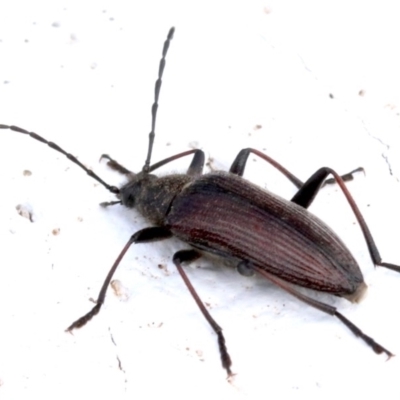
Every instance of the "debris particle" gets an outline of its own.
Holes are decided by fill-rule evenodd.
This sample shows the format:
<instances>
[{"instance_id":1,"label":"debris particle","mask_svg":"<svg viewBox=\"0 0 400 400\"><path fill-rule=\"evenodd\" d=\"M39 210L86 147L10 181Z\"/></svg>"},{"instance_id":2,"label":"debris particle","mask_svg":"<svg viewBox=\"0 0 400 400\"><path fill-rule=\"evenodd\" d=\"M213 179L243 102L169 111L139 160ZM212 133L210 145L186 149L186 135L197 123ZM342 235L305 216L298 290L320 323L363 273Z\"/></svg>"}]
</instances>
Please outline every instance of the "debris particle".
<instances>
[{"instance_id":1,"label":"debris particle","mask_svg":"<svg viewBox=\"0 0 400 400\"><path fill-rule=\"evenodd\" d=\"M55 236L57 236L60 232L60 228L55 228L52 230L52 234Z\"/></svg>"},{"instance_id":2,"label":"debris particle","mask_svg":"<svg viewBox=\"0 0 400 400\"><path fill-rule=\"evenodd\" d=\"M24 170L23 172L23 176L31 176L32 174L33 173L29 170Z\"/></svg>"},{"instance_id":3,"label":"debris particle","mask_svg":"<svg viewBox=\"0 0 400 400\"><path fill-rule=\"evenodd\" d=\"M33 215L33 213L31 207L26 205L20 204L16 206L16 209L19 215L25 218L29 219L30 222L34 222Z\"/></svg>"},{"instance_id":4,"label":"debris particle","mask_svg":"<svg viewBox=\"0 0 400 400\"><path fill-rule=\"evenodd\" d=\"M127 301L129 298L129 292L127 288L118 280L112 280L110 284L113 290L115 295L119 298L124 301Z\"/></svg>"}]
</instances>

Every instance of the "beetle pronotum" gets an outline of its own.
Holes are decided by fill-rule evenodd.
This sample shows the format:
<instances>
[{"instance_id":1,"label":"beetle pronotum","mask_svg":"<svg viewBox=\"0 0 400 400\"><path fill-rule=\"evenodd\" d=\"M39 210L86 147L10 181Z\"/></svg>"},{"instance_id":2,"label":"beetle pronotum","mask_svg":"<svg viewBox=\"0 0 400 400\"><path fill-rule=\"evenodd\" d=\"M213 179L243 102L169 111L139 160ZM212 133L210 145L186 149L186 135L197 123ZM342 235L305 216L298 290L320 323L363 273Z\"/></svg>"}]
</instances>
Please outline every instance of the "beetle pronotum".
<instances>
[{"instance_id":1,"label":"beetle pronotum","mask_svg":"<svg viewBox=\"0 0 400 400\"><path fill-rule=\"evenodd\" d=\"M153 226L140 230L132 235L115 261L104 282L94 307L86 314L71 324L66 331L71 331L84 325L98 313L103 303L112 277L124 255L132 244L166 239L175 236L190 245L190 249L178 251L173 255L173 262L202 313L217 335L222 364L230 377L231 373L231 361L221 328L212 317L196 292L182 267L182 263L191 262L200 257L202 251L230 259L237 265L238 272L245 276L257 273L304 302L337 318L377 353L384 353L390 358L393 354L364 333L334 307L316 300L298 291L296 285L344 297L351 301L359 301L366 288L359 266L343 242L328 226L307 210L328 176L332 175L345 196L359 223L374 264L400 272L400 266L383 262L368 227L344 182L354 171L342 177L330 168L321 168L304 183L270 157L255 149L247 148L240 151L228 172L220 171L202 175L205 157L203 151L198 149L188 150L170 157L151 165L158 103L167 52L175 30L171 27L164 45L156 83L147 156L141 172L135 174L107 155L102 156L111 168L127 177L128 182L120 188L108 184L71 154L37 134L15 126L1 124L0 129L7 129L28 135L63 154L118 198L114 201L102 203L103 207L119 204L130 208L134 207L151 222ZM296 195L289 201L258 187L242 178L248 158L251 152L274 166L298 188ZM152 172L170 162L189 155L194 155L186 174L173 174L162 177L154 176Z\"/></svg>"}]
</instances>

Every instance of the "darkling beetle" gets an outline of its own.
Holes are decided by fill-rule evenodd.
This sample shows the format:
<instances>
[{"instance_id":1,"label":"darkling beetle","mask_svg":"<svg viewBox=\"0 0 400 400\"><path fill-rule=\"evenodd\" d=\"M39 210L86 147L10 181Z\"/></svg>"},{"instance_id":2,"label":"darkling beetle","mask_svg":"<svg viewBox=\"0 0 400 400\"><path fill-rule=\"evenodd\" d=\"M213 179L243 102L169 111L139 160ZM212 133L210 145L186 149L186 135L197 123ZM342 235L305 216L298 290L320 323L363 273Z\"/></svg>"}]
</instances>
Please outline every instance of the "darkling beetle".
<instances>
[{"instance_id":1,"label":"darkling beetle","mask_svg":"<svg viewBox=\"0 0 400 400\"><path fill-rule=\"evenodd\" d=\"M100 204L106 206L118 204L137 209L153 225L135 233L128 241L114 263L105 280L92 310L69 326L67 332L82 327L98 313L105 299L107 289L120 262L132 244L149 242L166 239L175 236L190 245L191 249L175 252L173 262L202 313L217 335L223 367L231 377L231 363L222 329L211 316L192 285L182 267L182 263L197 260L204 251L233 261L242 275L248 276L256 272L305 303L339 319L378 354L384 353L390 358L393 354L364 333L333 307L312 298L297 290L296 285L343 297L353 302L360 300L366 288L359 266L341 239L323 222L307 210L322 186L333 181L339 185L351 207L359 223L374 264L400 272L400 266L383 262L368 227L344 182L352 177L352 172L341 177L334 170L325 167L318 170L304 183L273 159L257 150L250 148L243 149L237 156L228 172L219 171L202 175L205 158L204 151L197 149L185 151L150 165L154 139L159 96L169 45L175 30L171 28L164 44L156 83L147 156L142 171L136 174L127 169L107 155L103 155L111 168L127 177L128 182L120 188L107 184L91 170L85 167L78 159L55 144L34 133L15 126L0 125L0 129L7 129L28 135L63 154L116 196L118 200ZM250 152L255 154L275 167L297 187L298 191L290 201L264 190L242 178ZM157 177L151 173L165 164L189 155L194 156L186 173ZM325 180L331 174L335 179Z\"/></svg>"}]
</instances>

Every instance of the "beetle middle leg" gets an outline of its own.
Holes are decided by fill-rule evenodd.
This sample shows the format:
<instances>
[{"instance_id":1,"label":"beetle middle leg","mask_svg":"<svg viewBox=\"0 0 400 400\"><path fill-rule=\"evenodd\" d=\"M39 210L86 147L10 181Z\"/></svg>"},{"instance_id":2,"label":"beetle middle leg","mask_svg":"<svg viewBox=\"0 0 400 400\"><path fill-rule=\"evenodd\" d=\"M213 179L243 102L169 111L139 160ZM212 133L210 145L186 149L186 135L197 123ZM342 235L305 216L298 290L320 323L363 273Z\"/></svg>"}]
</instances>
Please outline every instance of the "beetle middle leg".
<instances>
[{"instance_id":1,"label":"beetle middle leg","mask_svg":"<svg viewBox=\"0 0 400 400\"><path fill-rule=\"evenodd\" d=\"M196 250L192 249L190 250L182 250L175 253L173 257L173 261L177 268L179 273L193 298L200 309L203 315L211 326L218 337L218 342L223 368L228 372L228 378L233 375L230 369L231 365L231 360L226 347L225 343L225 339L221 328L212 317L206 308L201 300L183 269L181 263L184 262L191 262L201 257L201 253Z\"/></svg>"},{"instance_id":2,"label":"beetle middle leg","mask_svg":"<svg viewBox=\"0 0 400 400\"><path fill-rule=\"evenodd\" d=\"M230 169L230 172L243 177L244 170L248 160L250 153L252 153L258 156L269 163L281 172L285 176L299 189L305 184L298 178L285 168L279 163L267 155L256 149L251 148L247 148L241 150L235 159ZM357 172L364 171L363 167L359 167L341 176L343 181L349 181L353 179L353 174ZM334 179L328 179L323 182L322 186L328 184L332 184L336 182Z\"/></svg>"}]
</instances>

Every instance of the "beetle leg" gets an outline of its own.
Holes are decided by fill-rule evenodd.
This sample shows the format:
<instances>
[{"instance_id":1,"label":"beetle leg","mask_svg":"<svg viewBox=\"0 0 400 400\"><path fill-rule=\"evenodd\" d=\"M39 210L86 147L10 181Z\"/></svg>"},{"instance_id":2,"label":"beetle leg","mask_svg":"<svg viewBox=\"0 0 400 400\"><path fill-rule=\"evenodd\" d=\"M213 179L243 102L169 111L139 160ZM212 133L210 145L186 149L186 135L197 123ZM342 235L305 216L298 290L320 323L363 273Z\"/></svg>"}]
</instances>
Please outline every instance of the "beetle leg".
<instances>
[{"instance_id":1,"label":"beetle leg","mask_svg":"<svg viewBox=\"0 0 400 400\"><path fill-rule=\"evenodd\" d=\"M151 172L170 162L191 154L194 154L194 156L190 166L187 172L187 174L192 176L201 175L203 168L204 164L205 156L203 151L198 149L191 149L193 150L188 150L184 152L176 154L176 155L169 157L154 164L149 168L149 172Z\"/></svg>"},{"instance_id":2,"label":"beetle leg","mask_svg":"<svg viewBox=\"0 0 400 400\"><path fill-rule=\"evenodd\" d=\"M380 254L375 243L368 227L359 209L344 182L342 178L333 170L324 166L314 173L307 181L291 200L293 202L307 209L317 194L322 184L328 175L332 174L336 182L341 189L350 205L358 221L367 244L371 258L375 265L378 265L395 271L400 272L400 266L398 265L382 262Z\"/></svg>"},{"instance_id":3,"label":"beetle leg","mask_svg":"<svg viewBox=\"0 0 400 400\"><path fill-rule=\"evenodd\" d=\"M116 201L104 202L100 203L100 206L106 208L104 207L112 206L117 204L121 204L122 206L122 201L118 200L120 201Z\"/></svg>"},{"instance_id":4,"label":"beetle leg","mask_svg":"<svg viewBox=\"0 0 400 400\"><path fill-rule=\"evenodd\" d=\"M100 158L100 162L104 159L108 160L107 162L107 166L123 175L129 175L133 176L136 174L127 169L115 160L110 157L110 156L106 154L102 154Z\"/></svg>"},{"instance_id":5,"label":"beetle leg","mask_svg":"<svg viewBox=\"0 0 400 400\"><path fill-rule=\"evenodd\" d=\"M263 269L258 267L252 266L252 268L267 279L305 303L317 309L330 315L335 316L346 326L352 331L354 335L360 338L378 354L385 353L390 358L395 355L360 330L358 327L340 313L339 313L335 307L328 305L312 298L298 291L290 284L282 280L267 272Z\"/></svg>"},{"instance_id":6,"label":"beetle leg","mask_svg":"<svg viewBox=\"0 0 400 400\"><path fill-rule=\"evenodd\" d=\"M194 156L190 165L187 171L187 175L195 177L195 176L199 176L202 175L205 161L205 155L203 151L198 149L195 150Z\"/></svg>"},{"instance_id":7,"label":"beetle leg","mask_svg":"<svg viewBox=\"0 0 400 400\"><path fill-rule=\"evenodd\" d=\"M363 167L359 167L355 169L346 174L340 176L345 183L354 179L354 175L352 174L359 172L363 172L365 176L365 171ZM323 187L326 185L333 184L337 183L336 182L334 178L329 178L324 181L321 187Z\"/></svg>"},{"instance_id":8,"label":"beetle leg","mask_svg":"<svg viewBox=\"0 0 400 400\"><path fill-rule=\"evenodd\" d=\"M192 249L193 250L184 250L176 252L173 257L173 261L177 268L188 289L202 313L218 337L218 342L223 368L228 372L228 378L233 375L230 369L231 365L231 360L226 347L225 343L225 339L222 332L222 329L211 316L201 300L183 269L181 263L184 262L191 262L201 257L201 253L196 250Z\"/></svg>"},{"instance_id":9,"label":"beetle leg","mask_svg":"<svg viewBox=\"0 0 400 400\"><path fill-rule=\"evenodd\" d=\"M299 189L303 186L303 182L295 176L280 164L276 161L265 154L255 149L251 148L247 148L240 151L238 155L234 161L230 169L230 172L238 175L243 177L244 170L250 153L257 155L269 163L277 169L293 183ZM341 176L344 181L349 181L354 179L353 174L357 172L364 171L363 167L360 167L348 173ZM331 184L335 183L335 179L328 179L321 185Z\"/></svg>"},{"instance_id":10,"label":"beetle leg","mask_svg":"<svg viewBox=\"0 0 400 400\"><path fill-rule=\"evenodd\" d=\"M304 208L308 208L310 206L322 185L329 173L326 168L321 168L312 175L303 185L291 200L292 202L301 206Z\"/></svg>"},{"instance_id":11,"label":"beetle leg","mask_svg":"<svg viewBox=\"0 0 400 400\"><path fill-rule=\"evenodd\" d=\"M66 331L70 332L75 329L82 327L96 315L99 313L101 307L104 302L107 290L113 276L119 264L131 245L135 243L146 243L166 239L172 237L171 232L165 228L159 227L148 227L150 228L145 228L133 234L115 261L106 278L99 293L95 306L86 314L71 324L66 330Z\"/></svg>"},{"instance_id":12,"label":"beetle leg","mask_svg":"<svg viewBox=\"0 0 400 400\"><path fill-rule=\"evenodd\" d=\"M279 163L265 154L255 149L251 148L247 148L241 150L233 162L229 172L243 177L244 170L250 153L254 153L269 163L277 169L293 183L297 188L302 188L303 182L291 173Z\"/></svg>"}]
</instances>

